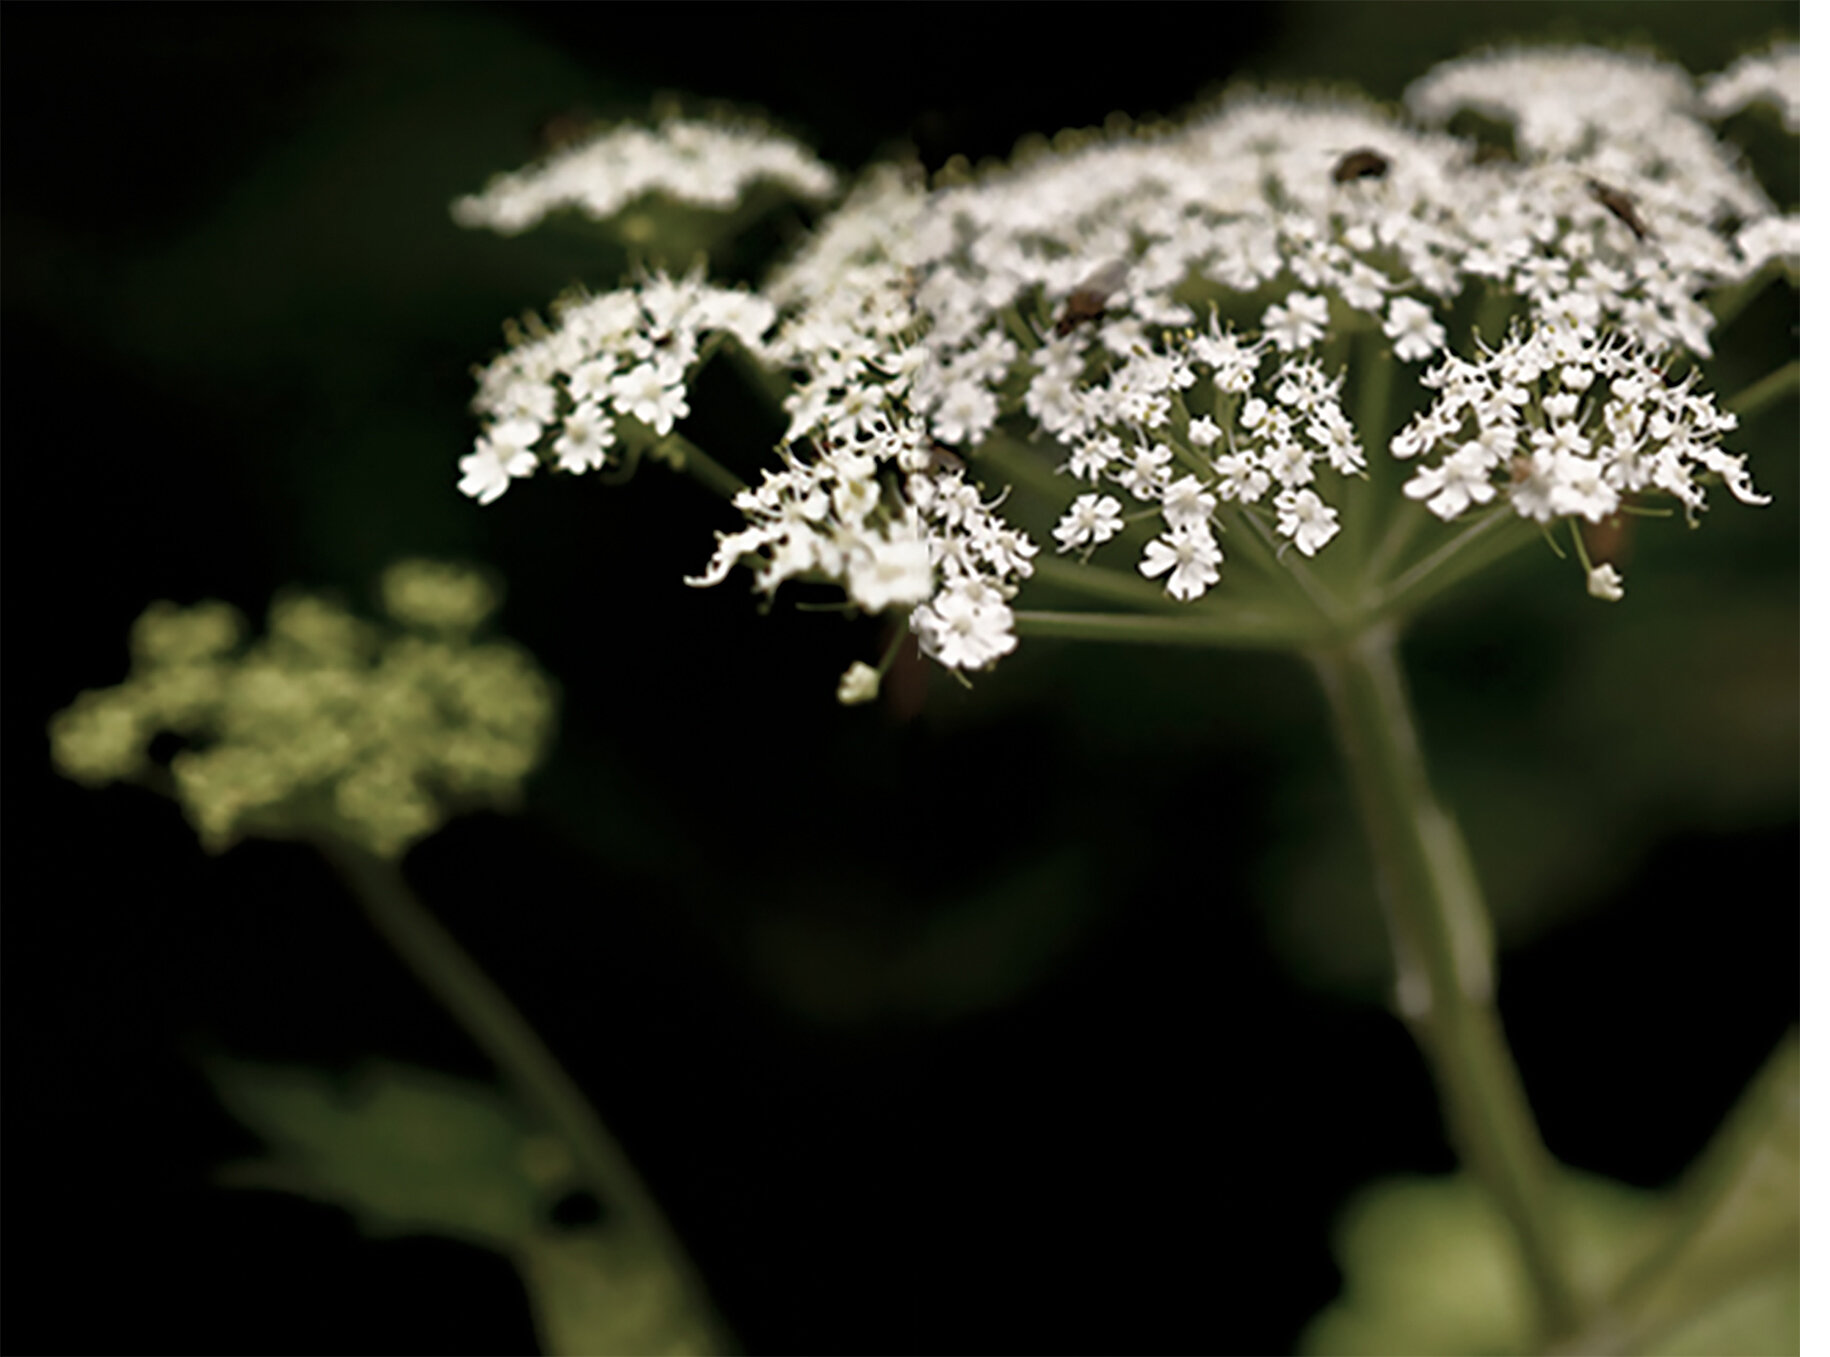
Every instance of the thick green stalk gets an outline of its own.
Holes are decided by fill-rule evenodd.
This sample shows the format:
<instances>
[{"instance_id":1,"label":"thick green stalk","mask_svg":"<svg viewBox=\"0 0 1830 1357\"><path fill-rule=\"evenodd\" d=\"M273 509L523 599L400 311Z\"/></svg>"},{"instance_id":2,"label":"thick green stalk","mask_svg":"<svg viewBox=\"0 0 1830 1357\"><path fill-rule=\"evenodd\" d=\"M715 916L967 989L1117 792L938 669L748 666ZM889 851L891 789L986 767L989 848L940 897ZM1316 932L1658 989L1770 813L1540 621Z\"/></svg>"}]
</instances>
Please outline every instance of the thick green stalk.
<instances>
[{"instance_id":1,"label":"thick green stalk","mask_svg":"<svg viewBox=\"0 0 1830 1357\"><path fill-rule=\"evenodd\" d=\"M721 1351L732 1349L700 1278L636 1171L584 1096L521 1013L415 895L394 863L341 839L325 836L313 841L354 892L370 920L417 977L498 1066L530 1108L568 1145L582 1177L608 1210L621 1216L669 1265L685 1301L710 1328Z\"/></svg>"},{"instance_id":2,"label":"thick green stalk","mask_svg":"<svg viewBox=\"0 0 1830 1357\"><path fill-rule=\"evenodd\" d=\"M1461 834L1431 793L1391 625L1377 625L1354 639L1310 653L1324 689L1370 845L1395 956L1397 1009L1419 1042L1440 1089L1451 1139L1464 1161L1484 1184L1510 1224L1534 1296L1544 1341L1572 1331L1581 1316L1550 1194L1555 1164L1541 1142L1522 1084L1505 1041L1493 1002L1492 944L1489 923Z\"/></svg>"}]
</instances>

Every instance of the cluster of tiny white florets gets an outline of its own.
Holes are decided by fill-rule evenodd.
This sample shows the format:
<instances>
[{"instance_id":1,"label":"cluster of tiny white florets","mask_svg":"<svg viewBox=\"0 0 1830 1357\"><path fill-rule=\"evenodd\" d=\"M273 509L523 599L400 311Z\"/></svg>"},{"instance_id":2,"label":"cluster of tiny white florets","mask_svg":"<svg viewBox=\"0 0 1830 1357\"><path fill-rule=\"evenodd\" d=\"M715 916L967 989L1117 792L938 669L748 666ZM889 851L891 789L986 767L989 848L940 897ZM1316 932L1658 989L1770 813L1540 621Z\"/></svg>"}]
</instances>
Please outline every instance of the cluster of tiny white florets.
<instances>
[{"instance_id":1,"label":"cluster of tiny white florets","mask_svg":"<svg viewBox=\"0 0 1830 1357\"><path fill-rule=\"evenodd\" d=\"M1696 470L1720 471L1741 495L1740 462L1714 449L1723 416L1703 417L1690 383L1671 397L1654 354L1709 351L1708 291L1797 256L1797 217L1783 217L1708 130L1693 80L1680 69L1621 54L1582 49L1495 54L1444 65L1410 91L1409 109L1425 125L1471 108L1514 125L1517 156L1486 157L1471 141L1401 122L1370 103L1251 96L1175 128L1127 137L1064 133L1049 151L938 189L893 168L866 175L729 330L791 381L783 467L735 499L749 524L721 538L704 583L747 561L765 594L796 575L840 583L860 609L907 608L923 650L953 668L981 668L1012 648L1010 604L1036 550L964 472L989 439L1007 434L1056 454L1060 471L1089 483L1052 530L1059 551L1083 556L1134 523L1153 524L1135 567L1177 599L1195 599L1219 580L1221 533L1243 521L1312 556L1340 530L1327 479L1360 474L1366 454L1320 346L1346 329L1382 334L1397 362L1485 373L1452 357L1449 307L1472 287L1524 319L1500 350L1523 372L1520 345L1575 355L1543 360L1531 377L1496 383L1475 442L1411 484L1442 517L1505 492L1528 516L1592 515L1608 494L1586 487L1590 468L1615 493L1661 488L1697 508ZM479 401L492 420L465 488L485 499L536 464L530 448L560 421L558 387L583 427L555 458L582 471L601 440L589 411L602 401L657 430L683 412L687 351L666 362L666 399L635 400L686 329L642 295L621 299L614 359L573 378L605 345L530 365L521 348L498 362ZM1400 455L1425 453L1458 433L1471 405L1439 406L1433 440L1408 431ZM1605 405L1533 385L1546 372L1615 387ZM1539 468L1512 485L1520 457Z\"/></svg>"},{"instance_id":2,"label":"cluster of tiny white florets","mask_svg":"<svg viewBox=\"0 0 1830 1357\"><path fill-rule=\"evenodd\" d=\"M722 534L709 570L689 583L707 585L719 583L741 559L754 562L757 591L771 594L788 578L812 578L841 584L854 604L872 614L893 607L912 609L911 626L923 650L951 668L980 669L1015 647L1014 615L1007 603L1031 571L1037 545L1000 518L960 467L932 457L927 444L908 423L886 421L839 444L824 444L810 462L788 455L785 469L765 473L761 486L738 493L733 502L750 522L741 532Z\"/></svg>"},{"instance_id":3,"label":"cluster of tiny white florets","mask_svg":"<svg viewBox=\"0 0 1830 1357\"><path fill-rule=\"evenodd\" d=\"M1727 117L1754 102L1768 102L1776 107L1787 130L1796 134L1800 128L1800 51L1796 43L1778 42L1765 52L1746 55L1705 83L1702 93L1704 107L1714 117Z\"/></svg>"},{"instance_id":4,"label":"cluster of tiny white florets","mask_svg":"<svg viewBox=\"0 0 1830 1357\"><path fill-rule=\"evenodd\" d=\"M496 605L495 593L476 572L434 562L408 561L393 566L383 579L384 604L396 627L364 623L335 600L315 595L282 596L272 604L267 635L246 646L241 617L225 603L153 604L133 626L133 671L122 685L85 692L50 725L54 762L65 775L90 786L145 777L154 770L148 746L161 731L175 733L187 743L170 760L169 783L208 850L220 851L247 834L287 837L327 831L393 857L465 806L510 806L542 755L553 724L555 697L550 683L518 647L472 636Z\"/></svg>"},{"instance_id":5,"label":"cluster of tiny white florets","mask_svg":"<svg viewBox=\"0 0 1830 1357\"><path fill-rule=\"evenodd\" d=\"M1649 490L1673 496L1691 516L1706 505L1701 475L1718 475L1736 497L1749 505L1768 502L1753 490L1743 459L1720 450L1719 436L1737 426L1735 415L1717 409L1712 395L1698 390L1696 371L1672 384L1658 358L1624 335L1600 336L1590 327L1573 325L1515 330L1503 343L1473 361L1451 356L1425 374L1422 382L1439 394L1394 438L1390 451L1400 459L1444 454L1405 484L1405 493L1446 521L1503 497L1519 515L1543 523L1577 517L1598 523L1620 510L1623 496Z\"/></svg>"},{"instance_id":6,"label":"cluster of tiny white florets","mask_svg":"<svg viewBox=\"0 0 1830 1357\"><path fill-rule=\"evenodd\" d=\"M1465 109L1511 124L1521 165L1493 165L1487 185L1473 184L1461 215L1477 245L1463 261L1465 270L1528 298L1538 313L1550 318L1571 293L1587 293L1621 329L1653 347L1682 346L1707 357L1713 319L1698 297L1710 288L1747 279L1772 262L1797 261L1798 218L1782 216L1706 123L1692 78L1680 68L1626 53L1577 48L1500 52L1444 63L1408 90L1405 103L1423 121L1443 122ZM1631 212L1637 227L1621 217L1621 205Z\"/></svg>"},{"instance_id":7,"label":"cluster of tiny white florets","mask_svg":"<svg viewBox=\"0 0 1830 1357\"><path fill-rule=\"evenodd\" d=\"M1314 344L1327 317L1325 300L1295 292L1273 310L1265 337L1247 344L1214 322L1160 354L1141 347L1092 389L1092 407L1065 424L1050 410L1040 420L1060 435L1076 434L1065 470L1087 482L1107 481L1160 518L1161 533L1146 543L1137 569L1149 578L1164 577L1168 594L1183 601L1198 597L1218 581L1222 554L1215 530L1221 504L1247 509L1269 496L1276 513L1275 530L1311 557L1339 531L1338 512L1317 493L1318 470L1346 477L1364 470L1364 454L1356 429L1338 402L1342 379L1300 352ZM1084 553L1115 536L1127 523L1120 500L1097 491L1077 497L1053 530L1059 549ZM1278 349L1290 352L1266 372L1264 358Z\"/></svg>"},{"instance_id":8,"label":"cluster of tiny white florets","mask_svg":"<svg viewBox=\"0 0 1830 1357\"><path fill-rule=\"evenodd\" d=\"M552 327L540 326L480 371L473 408L484 424L471 454L460 460L460 491L487 505L505 493L512 478L531 476L544 459L558 469L579 475L606 466L618 444L617 416L633 422L622 431L643 444L665 436L689 413L687 389L711 335L722 332L755 349L776 315L772 304L747 292L707 285L697 278L652 277L641 284L561 305Z\"/></svg>"},{"instance_id":9,"label":"cluster of tiny white florets","mask_svg":"<svg viewBox=\"0 0 1830 1357\"><path fill-rule=\"evenodd\" d=\"M518 171L496 175L481 193L457 199L451 210L459 224L514 235L531 228L549 213L571 208L596 221L611 218L645 194L657 194L678 202L715 209L733 208L752 184L771 181L804 198L824 199L836 189L836 175L798 143L758 127L675 118L656 128L621 125Z\"/></svg>"}]
</instances>

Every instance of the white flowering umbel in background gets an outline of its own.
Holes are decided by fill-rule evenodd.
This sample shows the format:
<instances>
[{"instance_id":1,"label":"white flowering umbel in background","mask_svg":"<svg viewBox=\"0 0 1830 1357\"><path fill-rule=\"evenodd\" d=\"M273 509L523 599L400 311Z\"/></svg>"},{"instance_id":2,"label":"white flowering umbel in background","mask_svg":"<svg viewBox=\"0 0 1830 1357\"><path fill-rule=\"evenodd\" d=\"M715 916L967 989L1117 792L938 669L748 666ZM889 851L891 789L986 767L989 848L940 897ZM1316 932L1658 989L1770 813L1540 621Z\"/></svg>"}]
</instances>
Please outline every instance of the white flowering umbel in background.
<instances>
[{"instance_id":1,"label":"white flowering umbel in background","mask_svg":"<svg viewBox=\"0 0 1830 1357\"><path fill-rule=\"evenodd\" d=\"M647 456L695 473L731 500L745 524L719 536L700 586L746 567L766 597L795 579L836 587L853 610L898 617L929 659L961 675L991 668L1029 635L1292 650L1320 674L1375 852L1398 967L1397 1003L1435 1067L1456 1144L1510 1223L1541 1342L1634 1344L1668 1328L1711 1292L1699 1282L1682 1305L1641 1271L1612 1291L1574 1271L1545 1154L1492 1009L1491 943L1459 835L1430 792L1395 653L1397 631L1429 599L1524 543L1567 541L1589 595L1621 603L1622 572L1590 549L1624 515L1702 517L1718 485L1744 504L1765 503L1734 440L1739 419L1797 387L1796 362L1734 398L1717 399L1704 374L1717 326L1765 285L1798 274L1799 218L1778 209L1708 122L1761 99L1797 129L1797 51L1779 47L1704 82L1650 58L1583 48L1495 52L1441 65L1410 88L1403 115L1346 99L1241 95L1177 124L1035 142L1005 165L938 176L887 166L864 174L759 291L652 274L604 295L568 298L479 374L477 447L461 464L460 490L486 504L538 469L628 475ZM767 137L675 123L658 136L625 131L504 179L455 208L460 222L523 230L545 210L573 205L601 218L636 191L701 203L771 176L817 199L836 179ZM746 486L684 437L693 376L724 345L778 401L785 426L774 464ZM870 701L890 656L847 670L839 699ZM1444 130L1468 114L1507 135L1479 140Z\"/></svg>"}]
</instances>

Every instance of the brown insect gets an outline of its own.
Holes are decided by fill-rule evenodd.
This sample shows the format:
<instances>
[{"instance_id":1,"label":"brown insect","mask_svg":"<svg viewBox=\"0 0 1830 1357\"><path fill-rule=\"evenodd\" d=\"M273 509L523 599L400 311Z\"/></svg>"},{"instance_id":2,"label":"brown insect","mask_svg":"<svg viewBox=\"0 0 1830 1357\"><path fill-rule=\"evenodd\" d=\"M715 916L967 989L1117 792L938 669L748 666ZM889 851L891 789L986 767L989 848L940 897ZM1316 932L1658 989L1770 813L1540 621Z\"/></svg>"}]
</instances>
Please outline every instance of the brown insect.
<instances>
[{"instance_id":1,"label":"brown insect","mask_svg":"<svg viewBox=\"0 0 1830 1357\"><path fill-rule=\"evenodd\" d=\"M547 117L538 128L537 139L541 153L553 153L576 146L590 139L604 124L589 111L581 107L574 107Z\"/></svg>"},{"instance_id":2,"label":"brown insect","mask_svg":"<svg viewBox=\"0 0 1830 1357\"><path fill-rule=\"evenodd\" d=\"M1637 212L1633 199L1623 191L1591 178L1586 184L1591 197L1631 230L1638 241L1645 242L1650 232Z\"/></svg>"},{"instance_id":3,"label":"brown insect","mask_svg":"<svg viewBox=\"0 0 1830 1357\"><path fill-rule=\"evenodd\" d=\"M929 461L930 469L944 472L951 471L965 472L967 464L955 446L930 438L929 443Z\"/></svg>"},{"instance_id":4,"label":"brown insect","mask_svg":"<svg viewBox=\"0 0 1830 1357\"><path fill-rule=\"evenodd\" d=\"M1084 280L1069 294L1062 314L1055 327L1056 336L1064 336L1080 324L1098 319L1104 315L1106 302L1123 285L1129 269L1123 261L1115 260L1102 265Z\"/></svg>"},{"instance_id":5,"label":"brown insect","mask_svg":"<svg viewBox=\"0 0 1830 1357\"><path fill-rule=\"evenodd\" d=\"M1331 178L1337 185L1368 178L1383 178L1390 166L1388 159L1378 152L1369 148L1360 148L1345 154L1333 167Z\"/></svg>"}]
</instances>

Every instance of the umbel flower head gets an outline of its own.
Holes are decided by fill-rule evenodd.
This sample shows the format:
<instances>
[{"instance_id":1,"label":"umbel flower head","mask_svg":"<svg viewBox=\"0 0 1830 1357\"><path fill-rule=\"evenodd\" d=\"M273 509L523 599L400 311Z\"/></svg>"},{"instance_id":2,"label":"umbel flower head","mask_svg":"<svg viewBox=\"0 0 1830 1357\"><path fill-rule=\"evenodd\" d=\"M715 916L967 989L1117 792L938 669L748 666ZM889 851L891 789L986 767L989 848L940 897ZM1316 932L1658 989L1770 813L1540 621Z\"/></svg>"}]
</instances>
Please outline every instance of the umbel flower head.
<instances>
[{"instance_id":1,"label":"umbel flower head","mask_svg":"<svg viewBox=\"0 0 1830 1357\"><path fill-rule=\"evenodd\" d=\"M1407 117L1337 97L1238 96L1174 126L1063 135L1025 147L1012 165L926 177L894 166L868 173L757 295L660 277L558 309L551 330L523 338L481 373L483 432L459 488L487 503L544 463L573 473L598 468L615 441L652 448L689 415L686 387L712 336L738 344L783 378L781 464L732 499L746 526L720 536L702 585L746 564L766 596L792 578L837 584L860 611L904 614L924 654L957 671L987 668L1017 644L1017 594L1046 566L1048 585L1113 599L1123 592L1087 558L1119 551L1164 600L1220 616L1208 597L1230 593L1257 618L1299 610L1309 621L1257 632L1285 642L1405 607L1420 568L1446 556L1429 518L1503 517L1535 530L1675 501L1694 522L1714 481L1758 504L1742 459L1720 444L1736 423L1702 387L1696 361L1711 354L1712 294L1796 271L1797 218L1780 213L1704 121L1749 90L1785 82L1778 60L1703 97L1687 72L1648 58L1587 48L1497 52L1442 65L1411 88ZM1438 129L1468 110L1511 128L1511 147L1485 145ZM1359 576L1322 569L1332 543L1359 533ZM1591 594L1619 599L1619 572L1590 562L1577 540ZM847 701L872 691L852 673ZM1025 498L1052 502L1040 523Z\"/></svg>"},{"instance_id":2,"label":"umbel flower head","mask_svg":"<svg viewBox=\"0 0 1830 1357\"><path fill-rule=\"evenodd\" d=\"M554 722L555 690L526 653L504 642L479 640L474 635L497 605L494 590L474 571L427 561L403 561L385 572L381 594L391 625L371 625L329 597L296 593L273 601L266 635L247 643L242 618L226 603L152 604L133 626L131 674L118 686L85 692L51 721L52 759L62 773L87 785L140 780L164 786L177 797L207 850L222 851L245 835L288 838L330 833L393 857L434 830L452 813L475 806L510 807L543 754ZM148 752L154 737L169 732L184 741L164 775Z\"/></svg>"},{"instance_id":3,"label":"umbel flower head","mask_svg":"<svg viewBox=\"0 0 1830 1357\"><path fill-rule=\"evenodd\" d=\"M747 188L759 182L773 183L810 200L824 199L836 188L836 175L800 145L758 126L673 117L654 128L627 125L609 128L521 170L495 176L482 192L459 199L451 209L460 225L487 228L508 236L527 230L553 211L572 209L593 220L607 220L648 193L707 208L734 208Z\"/></svg>"}]
</instances>

